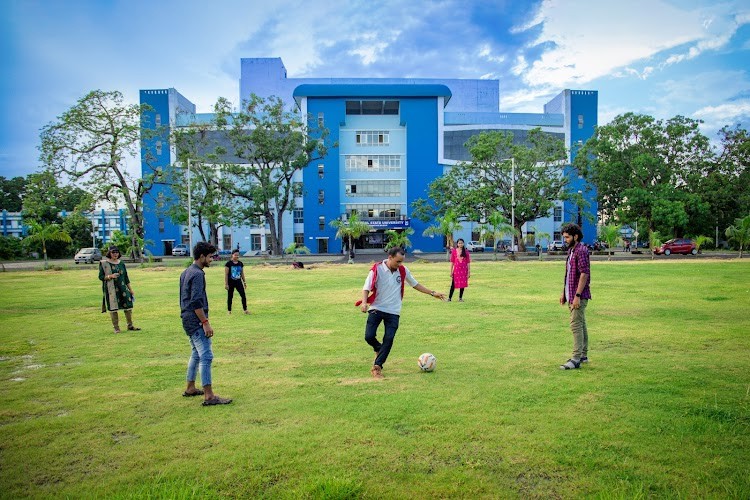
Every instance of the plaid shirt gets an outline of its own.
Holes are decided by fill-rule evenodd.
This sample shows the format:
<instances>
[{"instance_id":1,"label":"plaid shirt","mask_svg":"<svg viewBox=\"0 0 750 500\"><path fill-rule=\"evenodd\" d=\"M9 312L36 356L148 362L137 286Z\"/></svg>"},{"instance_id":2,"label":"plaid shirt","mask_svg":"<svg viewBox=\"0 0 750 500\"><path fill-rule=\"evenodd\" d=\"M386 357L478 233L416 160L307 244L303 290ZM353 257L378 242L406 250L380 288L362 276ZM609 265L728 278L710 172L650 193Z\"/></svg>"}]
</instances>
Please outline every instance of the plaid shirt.
<instances>
[{"instance_id":1,"label":"plaid shirt","mask_svg":"<svg viewBox=\"0 0 750 500\"><path fill-rule=\"evenodd\" d=\"M573 248L568 250L568 255L566 265L566 276L564 284L567 288L569 300L572 301L575 296L581 274L587 274L588 278L584 288L581 294L581 299L591 299L590 285L590 261L588 249L585 245L578 243ZM570 267L569 273L568 266Z\"/></svg>"}]
</instances>

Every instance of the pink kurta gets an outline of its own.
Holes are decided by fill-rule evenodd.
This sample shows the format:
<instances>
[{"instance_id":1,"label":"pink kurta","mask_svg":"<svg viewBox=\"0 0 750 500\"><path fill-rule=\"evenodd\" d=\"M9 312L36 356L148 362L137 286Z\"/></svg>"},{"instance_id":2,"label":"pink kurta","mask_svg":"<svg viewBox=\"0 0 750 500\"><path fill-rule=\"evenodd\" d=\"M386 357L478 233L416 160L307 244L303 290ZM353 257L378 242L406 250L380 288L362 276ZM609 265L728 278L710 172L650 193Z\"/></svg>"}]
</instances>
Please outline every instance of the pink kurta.
<instances>
[{"instance_id":1,"label":"pink kurta","mask_svg":"<svg viewBox=\"0 0 750 500\"><path fill-rule=\"evenodd\" d=\"M471 260L469 250L465 251L466 256L462 258L458 250L453 248L450 259L453 264L453 279L455 288L459 289L468 287L469 264Z\"/></svg>"}]
</instances>

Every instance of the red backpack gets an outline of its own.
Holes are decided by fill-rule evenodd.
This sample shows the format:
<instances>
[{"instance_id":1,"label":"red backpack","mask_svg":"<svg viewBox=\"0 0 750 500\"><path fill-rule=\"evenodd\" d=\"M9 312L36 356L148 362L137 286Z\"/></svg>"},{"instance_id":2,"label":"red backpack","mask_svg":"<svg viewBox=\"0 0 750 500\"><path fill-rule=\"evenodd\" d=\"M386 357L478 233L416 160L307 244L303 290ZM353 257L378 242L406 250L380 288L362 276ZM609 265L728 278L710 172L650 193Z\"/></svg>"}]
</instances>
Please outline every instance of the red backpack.
<instances>
[{"instance_id":1,"label":"red backpack","mask_svg":"<svg viewBox=\"0 0 750 500\"><path fill-rule=\"evenodd\" d=\"M380 263L375 263L371 269L373 271L372 288L367 298L367 303L372 304L376 297L377 291L376 286L378 273L377 269ZM401 297L403 300L405 285L405 281L406 271L403 265L398 267L401 278ZM358 300L355 304L356 307L358 307L362 304L362 300Z\"/></svg>"}]
</instances>

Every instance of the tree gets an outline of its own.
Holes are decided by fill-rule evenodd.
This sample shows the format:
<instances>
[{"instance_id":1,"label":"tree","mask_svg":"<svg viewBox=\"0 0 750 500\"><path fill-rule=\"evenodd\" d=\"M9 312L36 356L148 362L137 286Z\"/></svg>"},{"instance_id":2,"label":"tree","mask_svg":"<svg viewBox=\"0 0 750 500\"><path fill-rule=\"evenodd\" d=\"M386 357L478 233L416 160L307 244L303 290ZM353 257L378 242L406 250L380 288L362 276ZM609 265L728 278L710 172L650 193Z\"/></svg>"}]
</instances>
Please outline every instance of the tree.
<instances>
[{"instance_id":1,"label":"tree","mask_svg":"<svg viewBox=\"0 0 750 500\"><path fill-rule=\"evenodd\" d=\"M407 228L403 230L386 230L385 235L387 236L386 251L393 247L399 247L406 250L406 248L411 246L411 242L407 236L414 234L414 230L411 228Z\"/></svg>"},{"instance_id":2,"label":"tree","mask_svg":"<svg viewBox=\"0 0 750 500\"><path fill-rule=\"evenodd\" d=\"M727 238L739 245L739 258L742 258L743 250L750 242L750 215L735 220L735 224L726 229L726 234Z\"/></svg>"},{"instance_id":3,"label":"tree","mask_svg":"<svg viewBox=\"0 0 750 500\"><path fill-rule=\"evenodd\" d=\"M57 241L65 243L71 243L71 238L59 225L54 223L43 225L36 221L29 221L30 231L30 235L23 239L28 244L41 244L45 263L45 269L48 269L47 242L52 242Z\"/></svg>"},{"instance_id":4,"label":"tree","mask_svg":"<svg viewBox=\"0 0 750 500\"><path fill-rule=\"evenodd\" d=\"M162 174L160 169L141 178L134 178L126 168L127 158L136 157L141 138L141 117L149 107L145 105L125 104L121 93L117 91L108 92L95 90L90 92L54 121L43 128L41 134L40 159L47 169L57 175L62 174L79 183L99 201L106 200L117 204L123 201L130 215L132 245L141 257L137 239L143 237L143 198Z\"/></svg>"},{"instance_id":5,"label":"tree","mask_svg":"<svg viewBox=\"0 0 750 500\"><path fill-rule=\"evenodd\" d=\"M651 249L651 258L653 261L655 254L655 250L662 245L662 238L658 231L649 230L649 245Z\"/></svg>"},{"instance_id":6,"label":"tree","mask_svg":"<svg viewBox=\"0 0 750 500\"><path fill-rule=\"evenodd\" d=\"M309 254L311 253L309 248L303 245L301 246L296 243L290 243L284 250L285 256L294 255L305 254Z\"/></svg>"},{"instance_id":7,"label":"tree","mask_svg":"<svg viewBox=\"0 0 750 500\"><path fill-rule=\"evenodd\" d=\"M4 209L10 212L20 212L22 209L22 202L26 187L26 179L20 176L8 179L0 175L0 210Z\"/></svg>"},{"instance_id":8,"label":"tree","mask_svg":"<svg viewBox=\"0 0 750 500\"><path fill-rule=\"evenodd\" d=\"M66 216L63 220L62 227L68 234L71 238L71 249L74 253L79 248L92 246L92 233L93 229L91 221L79 211L74 211Z\"/></svg>"},{"instance_id":9,"label":"tree","mask_svg":"<svg viewBox=\"0 0 750 500\"><path fill-rule=\"evenodd\" d=\"M709 212L709 205L691 189L714 158L708 139L699 130L700 121L678 116L664 121L645 115L627 113L618 116L608 124L597 128L594 135L583 146L577 155L574 164L586 179L596 186L600 209L605 217L616 217L620 220L645 219L649 229L675 235L683 233L695 223L706 218Z\"/></svg>"},{"instance_id":10,"label":"tree","mask_svg":"<svg viewBox=\"0 0 750 500\"><path fill-rule=\"evenodd\" d=\"M518 235L521 231L521 227L528 221L547 216L554 206L555 200L566 199L570 196L566 191L568 180L562 173L566 152L563 141L543 132L540 128L529 130L526 144L514 144L512 134L497 131L483 132L470 138L465 144L473 160L457 164L446 174L430 183L429 194L438 210L451 208L460 218L485 222L491 213L497 211L510 221ZM512 204L512 188L515 184L515 210ZM519 240L519 249L525 250L523 242ZM515 179L513 175L513 163L515 163ZM419 199L417 205L426 203Z\"/></svg>"},{"instance_id":11,"label":"tree","mask_svg":"<svg viewBox=\"0 0 750 500\"><path fill-rule=\"evenodd\" d=\"M600 239L606 242L608 247L608 260L611 260L612 250L621 240L621 234L620 234L622 226L618 224L614 224L610 223L599 227L599 235Z\"/></svg>"},{"instance_id":12,"label":"tree","mask_svg":"<svg viewBox=\"0 0 750 500\"><path fill-rule=\"evenodd\" d=\"M61 186L57 177L50 170L27 175L26 191L23 199L22 212L24 220L35 220L43 224L62 223L61 212L87 211L93 209L93 198L89 193L75 186Z\"/></svg>"},{"instance_id":13,"label":"tree","mask_svg":"<svg viewBox=\"0 0 750 500\"><path fill-rule=\"evenodd\" d=\"M111 240L109 243L110 246L116 246L120 251L120 255L123 257L128 257L135 260L142 254L141 250L144 246L146 242L140 238L136 239L136 247L133 246L133 238L131 234L124 233L118 230L113 232Z\"/></svg>"},{"instance_id":14,"label":"tree","mask_svg":"<svg viewBox=\"0 0 750 500\"><path fill-rule=\"evenodd\" d=\"M245 220L253 223L259 220L268 224L270 229L270 245L275 255L281 255L283 238L283 215L295 209L294 198L301 195L300 187L293 182L294 176L312 161L326 156L328 147L328 130L317 125L317 120L301 119L297 114L286 112L283 100L274 96L264 99L253 94L243 105L238 113L232 113L231 102L221 97L214 107L215 113L211 128L224 134L228 141L228 146L218 145L213 152L217 158L224 158L222 169L222 189L243 203L242 214Z\"/></svg>"},{"instance_id":15,"label":"tree","mask_svg":"<svg viewBox=\"0 0 750 500\"><path fill-rule=\"evenodd\" d=\"M515 235L515 231L512 225L508 221L499 211L495 211L487 218L487 224L480 226L481 229L488 234L490 234L494 242L493 255L493 260L497 260L497 251L498 241L503 239L504 236L509 235Z\"/></svg>"},{"instance_id":16,"label":"tree","mask_svg":"<svg viewBox=\"0 0 750 500\"><path fill-rule=\"evenodd\" d=\"M714 243L714 242L713 238L703 235L699 235L694 237L695 246L697 251L700 252L701 247L706 244L710 244Z\"/></svg>"},{"instance_id":17,"label":"tree","mask_svg":"<svg viewBox=\"0 0 750 500\"><path fill-rule=\"evenodd\" d=\"M433 236L438 235L446 238L446 252L447 258L449 258L451 249L454 247L454 243L453 236L454 232L462 230L462 227L454 210L447 210L444 215L435 217L435 224L426 228L423 232L423 236ZM428 216L428 220L433 217Z\"/></svg>"},{"instance_id":18,"label":"tree","mask_svg":"<svg viewBox=\"0 0 750 500\"><path fill-rule=\"evenodd\" d=\"M348 262L349 264L353 263L353 239L357 239L371 230L371 226L367 223L361 220L358 212L353 211L346 220L338 219L330 222L329 224L332 228L337 230L335 237L343 240L346 238L348 241L349 257Z\"/></svg>"},{"instance_id":19,"label":"tree","mask_svg":"<svg viewBox=\"0 0 750 500\"><path fill-rule=\"evenodd\" d=\"M538 230L536 226L533 226L532 229L534 233L536 244L541 246L541 242L546 241L548 246L551 236L549 233ZM540 249L539 254L539 260L543 260L543 253Z\"/></svg>"}]
</instances>

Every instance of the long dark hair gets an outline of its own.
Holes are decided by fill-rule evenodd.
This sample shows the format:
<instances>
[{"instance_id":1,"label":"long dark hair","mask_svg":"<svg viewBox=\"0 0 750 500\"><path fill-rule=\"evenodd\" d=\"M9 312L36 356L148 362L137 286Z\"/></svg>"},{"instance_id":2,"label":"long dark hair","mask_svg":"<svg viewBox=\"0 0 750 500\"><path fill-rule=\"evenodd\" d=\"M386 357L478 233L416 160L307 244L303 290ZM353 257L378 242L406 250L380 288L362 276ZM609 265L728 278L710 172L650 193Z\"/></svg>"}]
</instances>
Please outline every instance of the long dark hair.
<instances>
[{"instance_id":1,"label":"long dark hair","mask_svg":"<svg viewBox=\"0 0 750 500\"><path fill-rule=\"evenodd\" d=\"M464 242L464 246L462 247L461 248L461 257L464 258L466 257L466 249L465 242L463 238L460 238L456 240L456 245L458 248L458 242Z\"/></svg>"}]
</instances>

